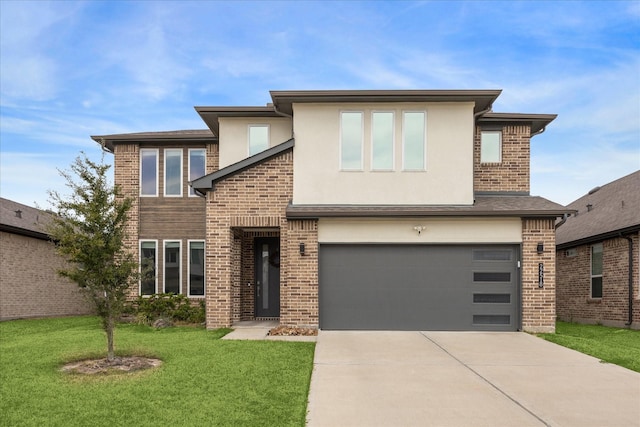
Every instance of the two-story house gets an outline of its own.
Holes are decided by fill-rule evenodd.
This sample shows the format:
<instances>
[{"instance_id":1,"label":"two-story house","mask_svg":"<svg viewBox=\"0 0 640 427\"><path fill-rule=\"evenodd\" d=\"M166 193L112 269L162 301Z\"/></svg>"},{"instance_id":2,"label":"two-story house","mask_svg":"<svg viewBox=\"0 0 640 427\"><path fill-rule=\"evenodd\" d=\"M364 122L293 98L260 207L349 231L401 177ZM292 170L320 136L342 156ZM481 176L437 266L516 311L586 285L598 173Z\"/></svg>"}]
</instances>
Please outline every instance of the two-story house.
<instances>
[{"instance_id":1,"label":"two-story house","mask_svg":"<svg viewBox=\"0 0 640 427\"><path fill-rule=\"evenodd\" d=\"M206 299L207 328L230 326L241 320L278 318L283 325L336 329L553 331L555 322L555 220L568 211L562 206L530 194L530 140L552 121L556 115L495 113L490 110L500 90L358 90L350 91L271 91L272 104L254 107L196 107L208 130L93 136L115 155L115 181L133 201L128 244L134 252L156 266L156 279L140 283L131 295L173 292Z\"/></svg>"}]
</instances>

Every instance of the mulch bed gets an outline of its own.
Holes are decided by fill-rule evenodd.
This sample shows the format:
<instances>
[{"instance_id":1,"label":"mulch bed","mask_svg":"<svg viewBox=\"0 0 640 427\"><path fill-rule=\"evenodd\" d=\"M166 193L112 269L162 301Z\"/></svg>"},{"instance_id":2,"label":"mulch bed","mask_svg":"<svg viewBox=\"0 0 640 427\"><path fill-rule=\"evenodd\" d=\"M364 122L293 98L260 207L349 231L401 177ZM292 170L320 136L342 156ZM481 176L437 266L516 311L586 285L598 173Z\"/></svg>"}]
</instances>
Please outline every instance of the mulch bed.
<instances>
[{"instance_id":1,"label":"mulch bed","mask_svg":"<svg viewBox=\"0 0 640 427\"><path fill-rule=\"evenodd\" d=\"M94 359L74 362L64 365L61 370L65 372L92 375L98 374L121 373L133 372L157 367L161 365L162 361L158 359L134 356L128 357L117 357L110 361L106 359Z\"/></svg>"},{"instance_id":2,"label":"mulch bed","mask_svg":"<svg viewBox=\"0 0 640 427\"><path fill-rule=\"evenodd\" d=\"M274 328L269 331L268 335L275 336L317 336L318 330L311 328L304 328L292 327L281 326Z\"/></svg>"}]
</instances>

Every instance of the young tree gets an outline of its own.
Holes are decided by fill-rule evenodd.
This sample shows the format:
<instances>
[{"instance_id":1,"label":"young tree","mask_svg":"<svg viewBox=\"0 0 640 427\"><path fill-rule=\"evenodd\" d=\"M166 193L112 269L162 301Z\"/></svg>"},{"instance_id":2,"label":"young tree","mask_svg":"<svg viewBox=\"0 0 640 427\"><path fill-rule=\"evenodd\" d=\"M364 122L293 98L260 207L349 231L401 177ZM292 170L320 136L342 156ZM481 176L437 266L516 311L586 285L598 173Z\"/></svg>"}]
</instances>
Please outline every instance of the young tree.
<instances>
[{"instance_id":1,"label":"young tree","mask_svg":"<svg viewBox=\"0 0 640 427\"><path fill-rule=\"evenodd\" d=\"M118 187L109 185L107 178L109 165L92 161L82 152L70 166L71 171L58 171L67 180L66 185L71 191L70 196L64 196L55 191L49 191L49 201L54 208L55 214L46 229L56 244L58 253L69 261L69 267L58 271L61 276L69 278L84 290L95 306L97 313L102 319L102 325L107 337L107 360L114 361L114 328L125 302L127 290L138 278L138 264L130 252L124 246L125 227L131 205L131 200L122 196Z\"/></svg>"}]
</instances>

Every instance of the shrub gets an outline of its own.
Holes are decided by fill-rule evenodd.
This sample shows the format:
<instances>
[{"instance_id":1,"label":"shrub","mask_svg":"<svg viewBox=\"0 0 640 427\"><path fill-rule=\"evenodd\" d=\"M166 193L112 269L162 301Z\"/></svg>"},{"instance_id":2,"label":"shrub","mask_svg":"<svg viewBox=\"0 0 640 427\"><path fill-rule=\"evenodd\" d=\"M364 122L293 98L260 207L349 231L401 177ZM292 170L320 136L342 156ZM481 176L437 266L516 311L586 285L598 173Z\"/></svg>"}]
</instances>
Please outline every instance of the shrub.
<instances>
[{"instance_id":1,"label":"shrub","mask_svg":"<svg viewBox=\"0 0 640 427\"><path fill-rule=\"evenodd\" d=\"M202 323L205 319L205 304L203 300L200 300L198 306L193 306L188 298L182 294L162 293L143 297L139 297L131 304L130 309L131 313L134 314L138 323L150 325L155 321L160 318L191 323Z\"/></svg>"}]
</instances>

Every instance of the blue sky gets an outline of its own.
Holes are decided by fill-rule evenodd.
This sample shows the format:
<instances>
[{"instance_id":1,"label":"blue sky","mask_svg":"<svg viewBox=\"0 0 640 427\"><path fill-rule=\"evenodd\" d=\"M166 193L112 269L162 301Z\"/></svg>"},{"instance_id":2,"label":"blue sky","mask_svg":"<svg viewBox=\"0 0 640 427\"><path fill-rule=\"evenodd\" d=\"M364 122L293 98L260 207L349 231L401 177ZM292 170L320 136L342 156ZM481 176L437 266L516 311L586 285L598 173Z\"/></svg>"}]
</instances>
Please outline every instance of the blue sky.
<instances>
[{"instance_id":1,"label":"blue sky","mask_svg":"<svg viewBox=\"0 0 640 427\"><path fill-rule=\"evenodd\" d=\"M0 196L29 205L48 207L47 189L65 190L56 168L67 169L81 149L97 160L101 151L90 135L131 132L206 128L193 108L197 105L263 105L270 101L268 90L323 89L504 89L493 111L559 114L558 118L532 142L532 193L566 205L595 187L640 169L640 1L500 2L480 1L364 2L274 2L138 1L89 2L0 0Z\"/></svg>"}]
</instances>

